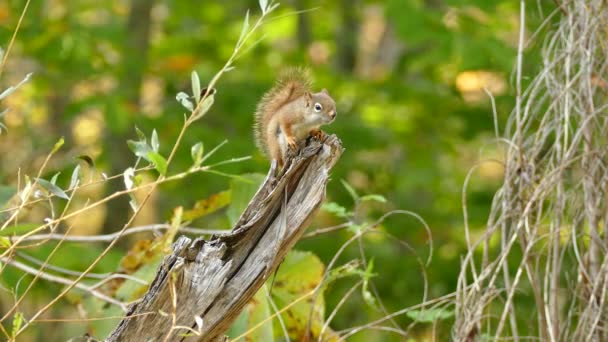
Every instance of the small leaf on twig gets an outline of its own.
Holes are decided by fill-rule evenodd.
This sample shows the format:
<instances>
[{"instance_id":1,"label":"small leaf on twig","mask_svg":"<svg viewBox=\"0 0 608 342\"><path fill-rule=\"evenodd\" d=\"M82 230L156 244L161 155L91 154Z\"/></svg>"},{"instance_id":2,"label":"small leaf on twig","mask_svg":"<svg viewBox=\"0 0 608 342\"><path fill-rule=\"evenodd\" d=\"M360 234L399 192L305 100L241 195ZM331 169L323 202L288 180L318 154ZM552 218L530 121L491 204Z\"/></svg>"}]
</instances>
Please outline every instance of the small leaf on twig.
<instances>
[{"instance_id":1,"label":"small leaf on twig","mask_svg":"<svg viewBox=\"0 0 608 342\"><path fill-rule=\"evenodd\" d=\"M147 159L147 157L150 152L154 152L150 146L144 141L138 141L128 140L127 143L132 152L138 157Z\"/></svg>"},{"instance_id":2,"label":"small leaf on twig","mask_svg":"<svg viewBox=\"0 0 608 342\"><path fill-rule=\"evenodd\" d=\"M153 163L156 170L162 175L166 175L167 169L167 162L165 158L157 152L151 151L147 153L146 159Z\"/></svg>"},{"instance_id":3,"label":"small leaf on twig","mask_svg":"<svg viewBox=\"0 0 608 342\"><path fill-rule=\"evenodd\" d=\"M197 111L194 115L191 121L195 121L199 119L206 114L213 104L214 102L214 93L213 89L210 93L203 101L200 105Z\"/></svg>"},{"instance_id":4,"label":"small leaf on twig","mask_svg":"<svg viewBox=\"0 0 608 342\"><path fill-rule=\"evenodd\" d=\"M81 165L77 164L72 173L69 187L70 189L74 189L78 184L79 182L80 170L80 166Z\"/></svg>"},{"instance_id":5,"label":"small leaf on twig","mask_svg":"<svg viewBox=\"0 0 608 342\"><path fill-rule=\"evenodd\" d=\"M267 7L268 3L267 0L259 0L259 4L262 12L264 15L266 12Z\"/></svg>"},{"instance_id":6,"label":"small leaf on twig","mask_svg":"<svg viewBox=\"0 0 608 342\"><path fill-rule=\"evenodd\" d=\"M158 152L159 151L159 147L160 145L158 135L156 130L154 129L152 133L151 140L151 147L154 152Z\"/></svg>"},{"instance_id":7,"label":"small leaf on twig","mask_svg":"<svg viewBox=\"0 0 608 342\"><path fill-rule=\"evenodd\" d=\"M191 151L191 155L194 163L193 167L199 167L201 164L204 151L204 146L202 142L199 142L192 146Z\"/></svg>"},{"instance_id":8,"label":"small leaf on twig","mask_svg":"<svg viewBox=\"0 0 608 342\"><path fill-rule=\"evenodd\" d=\"M243 40L249 28L249 10L247 10L246 15L241 32L235 48L236 50L243 42Z\"/></svg>"},{"instance_id":9,"label":"small leaf on twig","mask_svg":"<svg viewBox=\"0 0 608 342\"><path fill-rule=\"evenodd\" d=\"M200 80L198 75L196 71L192 71L191 75L192 91L197 104L200 102L201 91Z\"/></svg>"},{"instance_id":10,"label":"small leaf on twig","mask_svg":"<svg viewBox=\"0 0 608 342\"><path fill-rule=\"evenodd\" d=\"M64 199L69 200L69 197L61 188L54 184L46 180L40 178L36 178L37 182L46 190L56 196Z\"/></svg>"}]
</instances>

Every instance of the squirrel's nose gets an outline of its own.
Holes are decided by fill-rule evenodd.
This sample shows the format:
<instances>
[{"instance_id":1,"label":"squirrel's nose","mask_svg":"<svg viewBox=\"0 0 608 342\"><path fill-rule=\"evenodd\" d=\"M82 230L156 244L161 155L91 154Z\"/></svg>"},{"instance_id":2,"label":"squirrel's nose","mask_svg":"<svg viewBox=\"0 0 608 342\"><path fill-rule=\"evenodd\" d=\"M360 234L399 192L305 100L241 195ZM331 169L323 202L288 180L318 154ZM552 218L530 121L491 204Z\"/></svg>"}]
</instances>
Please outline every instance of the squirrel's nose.
<instances>
[{"instance_id":1,"label":"squirrel's nose","mask_svg":"<svg viewBox=\"0 0 608 342\"><path fill-rule=\"evenodd\" d=\"M337 113L334 109L334 111L331 111L329 114L331 118L331 119L335 119L336 115L337 117Z\"/></svg>"}]
</instances>

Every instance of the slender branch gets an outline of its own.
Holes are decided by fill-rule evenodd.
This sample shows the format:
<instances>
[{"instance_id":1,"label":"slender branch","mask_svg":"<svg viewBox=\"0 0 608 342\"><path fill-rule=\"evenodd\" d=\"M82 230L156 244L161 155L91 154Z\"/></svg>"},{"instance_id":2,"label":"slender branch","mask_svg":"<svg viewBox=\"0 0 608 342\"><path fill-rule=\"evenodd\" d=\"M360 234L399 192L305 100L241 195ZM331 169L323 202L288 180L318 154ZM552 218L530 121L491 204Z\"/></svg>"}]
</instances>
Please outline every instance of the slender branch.
<instances>
[{"instance_id":1,"label":"slender branch","mask_svg":"<svg viewBox=\"0 0 608 342\"><path fill-rule=\"evenodd\" d=\"M33 268L18 261L8 258L0 257L0 261L19 269L27 273L39 276L41 278L50 281L66 285L72 285L77 288L87 292L96 297L102 300L111 304L119 306L123 311L127 312L127 306L123 303L108 296L100 292L89 286L79 283L74 284L73 280L66 278L50 274L40 270L40 269Z\"/></svg>"}]
</instances>

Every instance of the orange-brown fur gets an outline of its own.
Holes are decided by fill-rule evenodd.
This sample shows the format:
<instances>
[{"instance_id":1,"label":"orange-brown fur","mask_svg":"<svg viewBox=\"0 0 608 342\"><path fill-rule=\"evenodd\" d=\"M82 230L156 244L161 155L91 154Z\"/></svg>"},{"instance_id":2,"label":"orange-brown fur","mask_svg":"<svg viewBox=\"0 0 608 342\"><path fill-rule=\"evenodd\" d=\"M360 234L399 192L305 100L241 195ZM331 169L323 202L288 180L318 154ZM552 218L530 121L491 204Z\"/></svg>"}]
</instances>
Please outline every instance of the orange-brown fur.
<instances>
[{"instance_id":1,"label":"orange-brown fur","mask_svg":"<svg viewBox=\"0 0 608 342\"><path fill-rule=\"evenodd\" d=\"M284 163L286 154L288 149L295 149L298 141L305 140L310 134L318 137L323 135L319 128L321 125L331 123L337 114L335 102L325 89L317 93L311 93L311 79L308 70L297 68L291 68L281 74L275 86L263 96L257 107L255 115L255 141L260 150L272 159L276 159L281 168Z\"/></svg>"}]
</instances>

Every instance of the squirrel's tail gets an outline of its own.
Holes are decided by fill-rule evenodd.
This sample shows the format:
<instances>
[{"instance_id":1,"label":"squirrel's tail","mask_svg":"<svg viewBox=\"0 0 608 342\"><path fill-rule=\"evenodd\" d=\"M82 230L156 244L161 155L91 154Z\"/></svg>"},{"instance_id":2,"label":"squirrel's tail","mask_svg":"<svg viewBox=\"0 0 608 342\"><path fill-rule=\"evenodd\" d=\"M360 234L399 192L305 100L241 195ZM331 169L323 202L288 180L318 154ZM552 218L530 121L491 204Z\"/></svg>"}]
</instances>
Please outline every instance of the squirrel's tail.
<instances>
[{"instance_id":1,"label":"squirrel's tail","mask_svg":"<svg viewBox=\"0 0 608 342\"><path fill-rule=\"evenodd\" d=\"M264 94L257 107L255 114L254 128L255 140L257 146L265 155L269 155L265 136L267 129L267 125L272 117L285 105L298 98L311 89L312 81L309 70L302 67L291 67L282 71L273 88Z\"/></svg>"}]
</instances>

